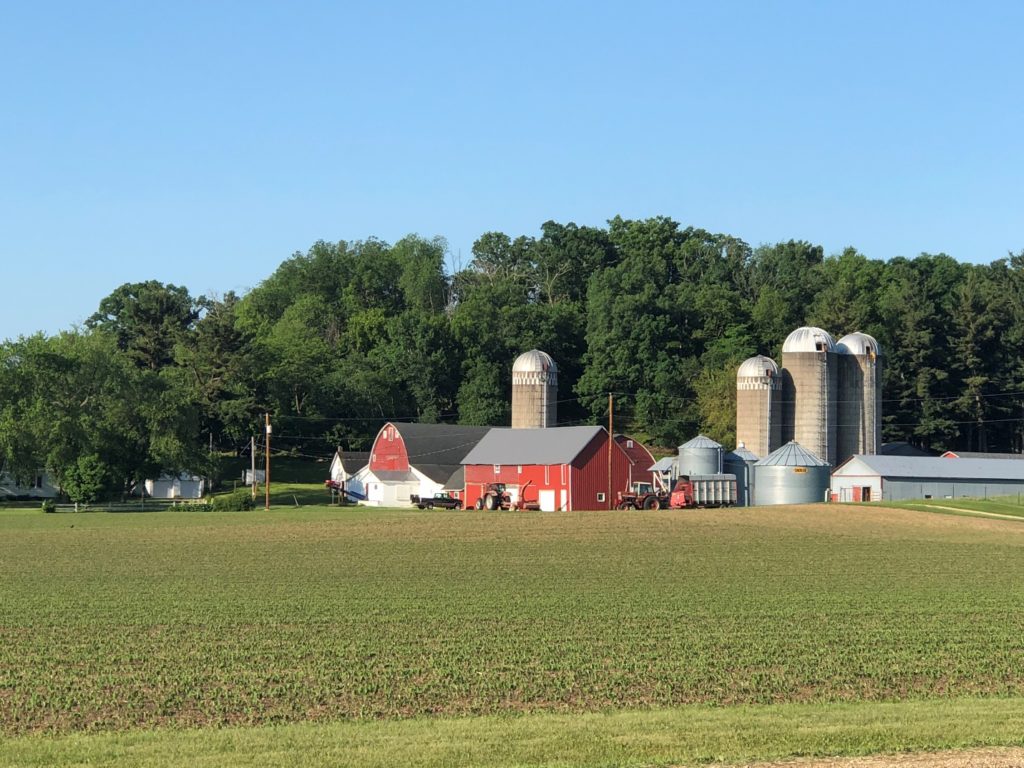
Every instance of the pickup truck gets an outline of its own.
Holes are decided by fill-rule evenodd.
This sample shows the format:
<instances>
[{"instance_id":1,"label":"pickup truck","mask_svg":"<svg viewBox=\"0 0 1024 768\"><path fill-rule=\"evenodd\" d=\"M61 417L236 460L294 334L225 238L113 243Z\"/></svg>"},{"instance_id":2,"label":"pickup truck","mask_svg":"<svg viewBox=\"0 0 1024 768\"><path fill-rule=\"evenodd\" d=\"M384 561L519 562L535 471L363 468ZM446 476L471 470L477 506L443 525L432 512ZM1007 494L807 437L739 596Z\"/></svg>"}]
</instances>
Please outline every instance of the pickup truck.
<instances>
[{"instance_id":1,"label":"pickup truck","mask_svg":"<svg viewBox=\"0 0 1024 768\"><path fill-rule=\"evenodd\" d=\"M460 499L445 492L437 492L431 497L422 497L414 494L410 496L411 503L420 509L431 509L435 507L439 507L451 509L462 509L462 503Z\"/></svg>"}]
</instances>

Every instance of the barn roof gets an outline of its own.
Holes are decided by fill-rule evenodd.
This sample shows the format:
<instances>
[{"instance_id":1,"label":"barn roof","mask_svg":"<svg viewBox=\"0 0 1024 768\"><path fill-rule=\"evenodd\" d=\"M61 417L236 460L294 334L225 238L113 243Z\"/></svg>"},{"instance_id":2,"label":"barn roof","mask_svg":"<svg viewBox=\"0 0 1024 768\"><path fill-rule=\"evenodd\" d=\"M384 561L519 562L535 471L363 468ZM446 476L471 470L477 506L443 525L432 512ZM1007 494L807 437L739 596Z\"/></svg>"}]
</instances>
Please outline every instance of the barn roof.
<instances>
[{"instance_id":1,"label":"barn roof","mask_svg":"<svg viewBox=\"0 0 1024 768\"><path fill-rule=\"evenodd\" d=\"M367 465L370 459L370 452L366 451L344 451L339 448L336 453L336 458L340 463L346 474L351 475L355 473L363 467Z\"/></svg>"},{"instance_id":2,"label":"barn roof","mask_svg":"<svg viewBox=\"0 0 1024 768\"><path fill-rule=\"evenodd\" d=\"M1024 454L1015 453L977 452L959 451L947 451L941 455L941 458L976 459L993 459L1024 460Z\"/></svg>"},{"instance_id":3,"label":"barn roof","mask_svg":"<svg viewBox=\"0 0 1024 768\"><path fill-rule=\"evenodd\" d=\"M443 490L449 491L456 490L461 491L465 490L465 467L461 464L451 475L444 484Z\"/></svg>"},{"instance_id":4,"label":"barn roof","mask_svg":"<svg viewBox=\"0 0 1024 768\"><path fill-rule=\"evenodd\" d=\"M604 428L599 426L572 426L547 428L492 428L473 450L463 459L462 464L491 465L550 465L571 463L596 436L604 432Z\"/></svg>"},{"instance_id":5,"label":"barn roof","mask_svg":"<svg viewBox=\"0 0 1024 768\"><path fill-rule=\"evenodd\" d=\"M410 465L435 482L444 484L459 467L463 458L480 440L489 431L491 427L458 425L390 422L402 438Z\"/></svg>"},{"instance_id":6,"label":"barn roof","mask_svg":"<svg viewBox=\"0 0 1024 768\"><path fill-rule=\"evenodd\" d=\"M862 474L864 466L874 473L884 477L901 478L976 480L1008 480L1024 482L1024 462L1016 459L981 459L963 458L952 460L939 457L921 457L866 455L855 455L832 473L838 476Z\"/></svg>"}]
</instances>

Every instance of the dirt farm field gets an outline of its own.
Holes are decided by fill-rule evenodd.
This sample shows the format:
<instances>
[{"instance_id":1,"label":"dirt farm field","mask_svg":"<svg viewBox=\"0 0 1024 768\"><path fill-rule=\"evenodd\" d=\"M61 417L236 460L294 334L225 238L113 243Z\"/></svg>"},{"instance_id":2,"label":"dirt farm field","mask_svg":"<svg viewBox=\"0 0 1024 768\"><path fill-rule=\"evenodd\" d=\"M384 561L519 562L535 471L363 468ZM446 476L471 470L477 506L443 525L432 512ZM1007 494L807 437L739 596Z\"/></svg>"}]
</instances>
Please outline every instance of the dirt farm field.
<instances>
[{"instance_id":1,"label":"dirt farm field","mask_svg":"<svg viewBox=\"0 0 1024 768\"><path fill-rule=\"evenodd\" d=\"M940 701L1003 702L1015 709L1024 689L1024 526L1017 522L833 505L795 508L557 514L297 508L252 513L42 514L29 510L0 512L0 733L38 748L40 738L74 739L157 728L161 731L342 723L432 722L436 719L659 711L690 707L826 706ZM914 748L1018 744L994 731L972 740L968 731L951 742L912 741ZM855 754L875 748L848 746L808 754Z\"/></svg>"}]
</instances>

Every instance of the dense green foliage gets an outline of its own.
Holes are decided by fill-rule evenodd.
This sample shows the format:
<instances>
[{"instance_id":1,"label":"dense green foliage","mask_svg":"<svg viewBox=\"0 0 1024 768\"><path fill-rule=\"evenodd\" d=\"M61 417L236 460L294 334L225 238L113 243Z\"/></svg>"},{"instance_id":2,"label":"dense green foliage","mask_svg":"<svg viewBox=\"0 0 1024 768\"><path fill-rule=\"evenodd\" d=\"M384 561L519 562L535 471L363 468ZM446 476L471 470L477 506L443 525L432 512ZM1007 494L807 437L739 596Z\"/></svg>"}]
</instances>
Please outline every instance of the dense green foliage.
<instances>
[{"instance_id":1,"label":"dense green foliage","mask_svg":"<svg viewBox=\"0 0 1024 768\"><path fill-rule=\"evenodd\" d=\"M604 229L546 222L539 238L487 232L475 243L470 263L449 273L444 240L409 236L392 245L376 240L314 244L307 253L296 253L244 297L192 298L184 288L152 281L118 286L81 330L14 340L0 345L0 459L17 475L47 467L63 485L83 455L102 461L107 493L160 470L209 472L208 451L243 451L264 410L274 415L278 449L309 455L328 455L336 445L365 450L385 419L497 424L508 424L512 359L533 346L549 352L561 366L559 415L561 423L604 421L609 391L616 394L618 425L668 447L703 431L730 446L734 439L734 371L740 360L759 351L776 357L788 332L810 322L839 335L858 329L876 335L886 352L884 436L934 448L1021 450L1024 437L1024 253L980 265L961 264L942 254L874 261L851 249L826 258L821 248L798 240L753 248L735 237L680 225L670 219L626 220L616 217Z\"/></svg>"},{"instance_id":2,"label":"dense green foliage","mask_svg":"<svg viewBox=\"0 0 1024 768\"><path fill-rule=\"evenodd\" d=\"M821 505L810 507L645 513L510 514L319 508L270 512L46 515L31 511L0 514L0 732L17 733L434 715L670 707L694 703L724 704L908 699L1024 693L1020 575L1024 566L1024 528L1018 521L992 521L887 509Z\"/></svg>"}]
</instances>

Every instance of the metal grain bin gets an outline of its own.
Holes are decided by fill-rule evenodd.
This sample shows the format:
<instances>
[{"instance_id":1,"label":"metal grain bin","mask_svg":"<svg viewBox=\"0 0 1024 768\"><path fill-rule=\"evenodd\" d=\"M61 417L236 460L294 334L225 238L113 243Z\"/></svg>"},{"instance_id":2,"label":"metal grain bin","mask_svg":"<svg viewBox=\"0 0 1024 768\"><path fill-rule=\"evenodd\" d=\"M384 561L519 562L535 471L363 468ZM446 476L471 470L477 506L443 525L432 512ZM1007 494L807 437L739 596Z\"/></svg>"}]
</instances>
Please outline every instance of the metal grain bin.
<instances>
[{"instance_id":1,"label":"metal grain bin","mask_svg":"<svg viewBox=\"0 0 1024 768\"><path fill-rule=\"evenodd\" d=\"M825 501L830 484L830 465L794 441L787 444L755 464L754 471L754 505L800 504Z\"/></svg>"},{"instance_id":2,"label":"metal grain bin","mask_svg":"<svg viewBox=\"0 0 1024 768\"><path fill-rule=\"evenodd\" d=\"M703 435L699 436L679 446L677 468L678 476L705 475L713 475L722 473L722 461L723 449L721 445L713 440Z\"/></svg>"},{"instance_id":3,"label":"metal grain bin","mask_svg":"<svg viewBox=\"0 0 1024 768\"><path fill-rule=\"evenodd\" d=\"M723 459L723 472L735 475L737 479L737 506L749 506L753 503L754 467L759 458L741 442L734 450L724 454Z\"/></svg>"}]
</instances>

